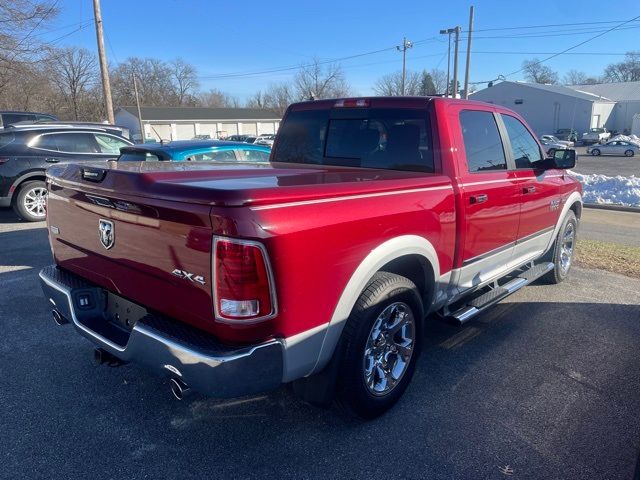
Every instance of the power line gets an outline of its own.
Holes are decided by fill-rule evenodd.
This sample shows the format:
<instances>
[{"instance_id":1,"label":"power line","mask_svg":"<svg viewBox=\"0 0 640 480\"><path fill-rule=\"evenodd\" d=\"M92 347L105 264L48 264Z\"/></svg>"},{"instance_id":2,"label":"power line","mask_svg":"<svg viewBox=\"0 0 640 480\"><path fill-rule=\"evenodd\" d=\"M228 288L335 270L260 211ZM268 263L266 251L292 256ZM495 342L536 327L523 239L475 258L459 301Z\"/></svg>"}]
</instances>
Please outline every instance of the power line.
<instances>
[{"instance_id":1,"label":"power line","mask_svg":"<svg viewBox=\"0 0 640 480\"><path fill-rule=\"evenodd\" d=\"M562 31L555 31L535 33L510 34L506 35L480 36L473 38L475 39L501 39L508 38L512 39L519 38L538 38L551 37L570 36L604 32L607 32L611 30L595 29L578 29L571 31L564 30ZM627 30L640 28L640 25L632 25L625 27L617 30Z\"/></svg>"},{"instance_id":2,"label":"power line","mask_svg":"<svg viewBox=\"0 0 640 480\"><path fill-rule=\"evenodd\" d=\"M475 29L475 32L495 31L514 30L530 29L539 28L546 28L568 26L592 25L605 24L616 24L625 21L621 20L617 20L613 21L602 21L588 22L566 23L539 25L518 26L514 27L497 27L481 29ZM464 33L468 33L465 30Z\"/></svg>"},{"instance_id":3,"label":"power line","mask_svg":"<svg viewBox=\"0 0 640 480\"><path fill-rule=\"evenodd\" d=\"M300 64L277 67L270 69L255 71L233 72L204 76L200 76L199 79L207 80L232 78L248 76L254 76L271 73L276 73L310 67L316 65L321 65L343 61L381 53L396 50L396 46L355 54L343 57L321 60L317 62L305 64ZM422 45L431 41L437 41L436 37L431 37L431 38L419 40L413 43L413 45Z\"/></svg>"},{"instance_id":4,"label":"power line","mask_svg":"<svg viewBox=\"0 0 640 480\"><path fill-rule=\"evenodd\" d=\"M532 66L541 64L547 61L560 55L564 54L589 42L621 27L625 25L640 19L640 15L628 20L623 22L603 32L589 38L583 41L560 52L554 54L542 60L536 62L532 64ZM523 71L524 67L505 76L508 77L514 75Z\"/></svg>"}]
</instances>

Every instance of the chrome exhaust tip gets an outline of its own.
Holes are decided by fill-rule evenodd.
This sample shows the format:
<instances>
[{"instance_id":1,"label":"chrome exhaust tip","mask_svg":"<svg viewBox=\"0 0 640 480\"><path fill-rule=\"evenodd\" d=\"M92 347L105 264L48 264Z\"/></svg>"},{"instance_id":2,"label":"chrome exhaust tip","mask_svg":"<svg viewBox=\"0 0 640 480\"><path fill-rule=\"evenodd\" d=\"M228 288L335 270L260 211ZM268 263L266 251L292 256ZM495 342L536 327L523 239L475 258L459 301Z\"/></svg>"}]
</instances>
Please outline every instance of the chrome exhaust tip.
<instances>
[{"instance_id":1,"label":"chrome exhaust tip","mask_svg":"<svg viewBox=\"0 0 640 480\"><path fill-rule=\"evenodd\" d=\"M65 318L57 309L53 309L52 312L53 318L56 325L60 326L69 323L68 319Z\"/></svg>"},{"instance_id":2,"label":"chrome exhaust tip","mask_svg":"<svg viewBox=\"0 0 640 480\"><path fill-rule=\"evenodd\" d=\"M179 379L175 378L170 378L170 385L171 391L174 396L177 400L182 400L192 392L186 383Z\"/></svg>"}]
</instances>

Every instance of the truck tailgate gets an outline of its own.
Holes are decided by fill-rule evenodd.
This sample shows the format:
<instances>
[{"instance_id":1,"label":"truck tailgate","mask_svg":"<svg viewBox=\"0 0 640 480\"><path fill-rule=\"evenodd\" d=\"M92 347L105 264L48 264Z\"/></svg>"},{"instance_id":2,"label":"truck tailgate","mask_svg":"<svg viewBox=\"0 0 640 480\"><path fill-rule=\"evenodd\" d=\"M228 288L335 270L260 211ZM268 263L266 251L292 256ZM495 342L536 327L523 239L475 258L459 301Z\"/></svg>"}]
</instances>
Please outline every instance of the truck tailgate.
<instances>
[{"instance_id":1,"label":"truck tailgate","mask_svg":"<svg viewBox=\"0 0 640 480\"><path fill-rule=\"evenodd\" d=\"M50 184L47 219L52 249L58 265L132 301L169 316L183 320L197 327L213 331L213 322L210 275L212 237L208 205L184 203L160 199L136 196L129 193L99 190L90 182L69 182L56 178ZM112 245L101 236L100 223L112 227ZM202 278L197 281L172 273L177 269Z\"/></svg>"}]
</instances>

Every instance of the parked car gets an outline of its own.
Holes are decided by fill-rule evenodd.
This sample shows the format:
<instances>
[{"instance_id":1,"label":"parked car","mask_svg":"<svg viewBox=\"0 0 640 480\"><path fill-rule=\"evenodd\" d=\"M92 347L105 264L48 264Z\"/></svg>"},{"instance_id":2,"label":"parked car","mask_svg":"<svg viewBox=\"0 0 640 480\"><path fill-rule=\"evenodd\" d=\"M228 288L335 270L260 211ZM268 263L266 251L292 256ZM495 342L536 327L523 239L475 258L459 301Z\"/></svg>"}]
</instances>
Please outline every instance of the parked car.
<instances>
[{"instance_id":1,"label":"parked car","mask_svg":"<svg viewBox=\"0 0 640 480\"><path fill-rule=\"evenodd\" d=\"M8 111L0 111L0 128L10 126L13 124L26 121L30 122L43 121L55 121L59 119L53 115L36 112Z\"/></svg>"},{"instance_id":2,"label":"parked car","mask_svg":"<svg viewBox=\"0 0 640 480\"><path fill-rule=\"evenodd\" d=\"M211 135L207 134L198 134L193 137L193 140L209 140L211 139Z\"/></svg>"},{"instance_id":3,"label":"parked car","mask_svg":"<svg viewBox=\"0 0 640 480\"><path fill-rule=\"evenodd\" d=\"M99 159L101 160L114 159L119 155L121 147L131 145L131 142L123 137L107 132L102 128L93 128L85 126L37 125L30 124L9 127L0 130L0 207L12 207L21 218L28 221L40 221L45 219L45 204L47 192L45 181L45 171L47 167L60 162L82 162Z\"/></svg>"},{"instance_id":4,"label":"parked car","mask_svg":"<svg viewBox=\"0 0 640 480\"><path fill-rule=\"evenodd\" d=\"M254 143L260 145L265 145L271 147L272 147L275 139L275 135L273 134L264 134L266 135L262 135L258 136Z\"/></svg>"},{"instance_id":5,"label":"parked car","mask_svg":"<svg viewBox=\"0 0 640 480\"><path fill-rule=\"evenodd\" d=\"M246 136L243 142L252 144L255 143L258 137L254 136Z\"/></svg>"},{"instance_id":6,"label":"parked car","mask_svg":"<svg viewBox=\"0 0 640 480\"><path fill-rule=\"evenodd\" d=\"M587 144L591 144L600 143L610 138L611 134L606 128L592 128L587 132L583 133L582 138L583 143Z\"/></svg>"},{"instance_id":7,"label":"parked car","mask_svg":"<svg viewBox=\"0 0 640 480\"><path fill-rule=\"evenodd\" d=\"M630 157L640 153L640 146L631 142L623 141L609 141L609 142L599 145L588 147L586 152L594 156L605 155L613 155L622 156L622 155Z\"/></svg>"},{"instance_id":8,"label":"parked car","mask_svg":"<svg viewBox=\"0 0 640 480\"><path fill-rule=\"evenodd\" d=\"M270 148L260 145L249 145L245 143L214 140L188 140L186 141L178 141L143 144L122 148L118 161L191 161L244 162L269 162Z\"/></svg>"},{"instance_id":9,"label":"parked car","mask_svg":"<svg viewBox=\"0 0 640 480\"><path fill-rule=\"evenodd\" d=\"M121 136L131 141L130 130L126 127L100 122L74 121L44 120L39 120L34 122L30 121L23 121L12 124L14 127L18 127L34 125L45 126L69 127L80 128L85 127L96 128L111 134Z\"/></svg>"},{"instance_id":10,"label":"parked car","mask_svg":"<svg viewBox=\"0 0 640 480\"><path fill-rule=\"evenodd\" d=\"M107 162L84 165L53 166L47 173L51 186L47 223L55 264L40 271L41 283L57 324L70 323L96 346L95 359L111 365L135 361L170 379L173 394L180 399L192 390L222 398L254 394L288 383L307 401L327 404L335 398L347 411L364 418L379 416L402 396L410 381L425 340L424 320L432 311L463 325L498 301L539 278L551 283L561 283L570 273L582 203L581 184L564 170L575 166L575 150L564 150L547 159L532 131L518 114L501 106L457 99L418 97L387 97L313 101L291 105L285 114L268 164L239 165L207 163L191 169L177 162Z\"/></svg>"},{"instance_id":11,"label":"parked car","mask_svg":"<svg viewBox=\"0 0 640 480\"><path fill-rule=\"evenodd\" d=\"M580 138L577 131L573 129L562 128L555 131L555 136L559 139L565 141L569 141L577 143Z\"/></svg>"},{"instance_id":12,"label":"parked car","mask_svg":"<svg viewBox=\"0 0 640 480\"><path fill-rule=\"evenodd\" d=\"M552 143L563 145L568 148L568 147L572 147L576 144L573 141L561 140L557 137L553 135L542 135L540 138L541 141L546 141Z\"/></svg>"},{"instance_id":13,"label":"parked car","mask_svg":"<svg viewBox=\"0 0 640 480\"><path fill-rule=\"evenodd\" d=\"M247 137L249 137L249 135L231 135L227 137L226 136L225 140L230 141L240 142L244 142Z\"/></svg>"},{"instance_id":14,"label":"parked car","mask_svg":"<svg viewBox=\"0 0 640 480\"><path fill-rule=\"evenodd\" d=\"M544 140L541 139L540 142L542 145L544 150L548 156L553 156L557 150L565 150L568 148L565 144L554 143Z\"/></svg>"}]
</instances>

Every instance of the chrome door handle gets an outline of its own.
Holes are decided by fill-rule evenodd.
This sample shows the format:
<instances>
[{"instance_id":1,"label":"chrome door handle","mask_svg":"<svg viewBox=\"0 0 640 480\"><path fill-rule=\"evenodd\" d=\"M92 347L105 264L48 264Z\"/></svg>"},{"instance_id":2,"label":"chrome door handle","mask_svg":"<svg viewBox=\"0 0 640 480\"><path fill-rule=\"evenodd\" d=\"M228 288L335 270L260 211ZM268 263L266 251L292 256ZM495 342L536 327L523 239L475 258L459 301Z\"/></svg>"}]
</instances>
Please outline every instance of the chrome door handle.
<instances>
[{"instance_id":1,"label":"chrome door handle","mask_svg":"<svg viewBox=\"0 0 640 480\"><path fill-rule=\"evenodd\" d=\"M523 193L526 194L531 193L535 193L536 191L536 187L534 186L528 186L523 188Z\"/></svg>"},{"instance_id":2,"label":"chrome door handle","mask_svg":"<svg viewBox=\"0 0 640 480\"><path fill-rule=\"evenodd\" d=\"M58 163L59 161L59 159L50 157L46 158L45 157L45 162L50 163Z\"/></svg>"},{"instance_id":3,"label":"chrome door handle","mask_svg":"<svg viewBox=\"0 0 640 480\"><path fill-rule=\"evenodd\" d=\"M470 203L473 204L483 203L487 201L488 199L488 195L486 194L480 194L476 195L470 196Z\"/></svg>"}]
</instances>

